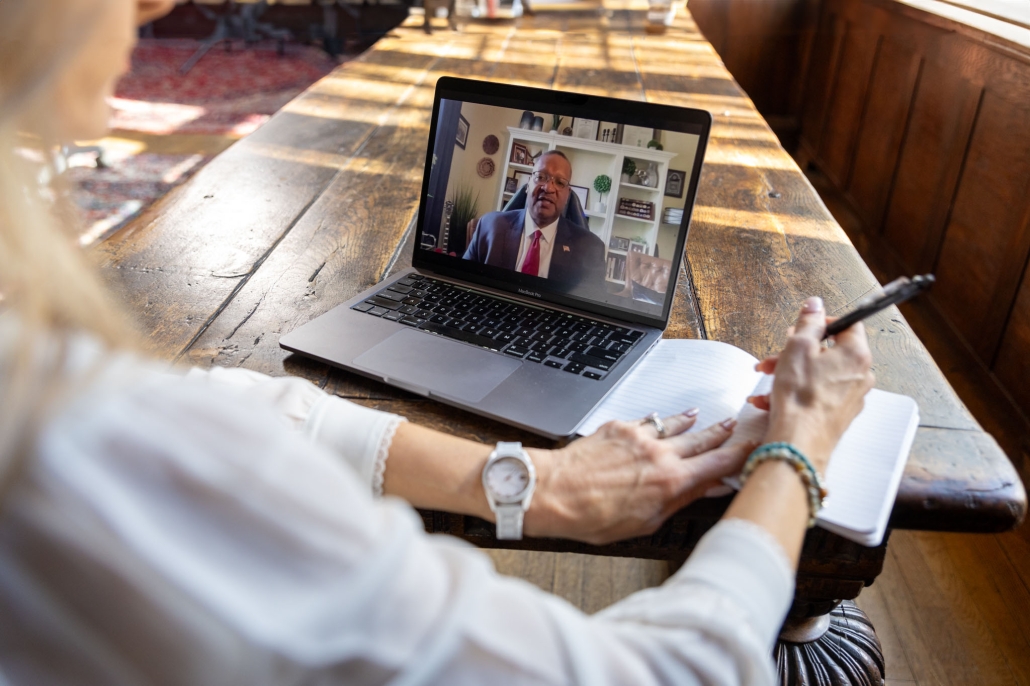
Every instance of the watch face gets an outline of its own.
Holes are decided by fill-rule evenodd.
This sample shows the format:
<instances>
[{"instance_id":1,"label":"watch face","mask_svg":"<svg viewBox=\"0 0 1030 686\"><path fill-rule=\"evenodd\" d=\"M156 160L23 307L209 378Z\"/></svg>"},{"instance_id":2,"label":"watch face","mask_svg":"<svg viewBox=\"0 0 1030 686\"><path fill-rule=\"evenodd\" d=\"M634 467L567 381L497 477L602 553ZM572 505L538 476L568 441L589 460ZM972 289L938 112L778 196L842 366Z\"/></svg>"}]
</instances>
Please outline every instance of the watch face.
<instances>
[{"instance_id":1,"label":"watch face","mask_svg":"<svg viewBox=\"0 0 1030 686\"><path fill-rule=\"evenodd\" d=\"M510 457L500 459L492 464L486 475L486 482L495 497L508 498L513 498L521 493L528 487L530 480L530 475L527 467L520 459Z\"/></svg>"}]
</instances>

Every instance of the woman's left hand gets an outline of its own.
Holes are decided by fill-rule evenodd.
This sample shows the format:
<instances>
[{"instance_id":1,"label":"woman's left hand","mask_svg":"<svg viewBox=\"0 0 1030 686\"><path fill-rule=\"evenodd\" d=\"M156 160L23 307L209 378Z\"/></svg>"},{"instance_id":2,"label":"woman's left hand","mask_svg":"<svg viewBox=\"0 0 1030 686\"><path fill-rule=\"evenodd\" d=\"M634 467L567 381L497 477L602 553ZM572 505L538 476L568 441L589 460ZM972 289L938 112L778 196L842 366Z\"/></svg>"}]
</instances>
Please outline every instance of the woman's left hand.
<instances>
[{"instance_id":1,"label":"woman's left hand","mask_svg":"<svg viewBox=\"0 0 1030 686\"><path fill-rule=\"evenodd\" d=\"M604 425L594 434L555 451L532 451L538 474L538 485L531 506L525 516L526 535L539 537L558 536L599 544L652 533L671 515L715 486L721 485L722 478L739 472L753 445L749 443L721 447L731 434L736 421L730 419L697 432L686 433L695 424L696 412L664 418L665 437L661 439L651 421L626 422L614 421Z\"/></svg>"}]
</instances>

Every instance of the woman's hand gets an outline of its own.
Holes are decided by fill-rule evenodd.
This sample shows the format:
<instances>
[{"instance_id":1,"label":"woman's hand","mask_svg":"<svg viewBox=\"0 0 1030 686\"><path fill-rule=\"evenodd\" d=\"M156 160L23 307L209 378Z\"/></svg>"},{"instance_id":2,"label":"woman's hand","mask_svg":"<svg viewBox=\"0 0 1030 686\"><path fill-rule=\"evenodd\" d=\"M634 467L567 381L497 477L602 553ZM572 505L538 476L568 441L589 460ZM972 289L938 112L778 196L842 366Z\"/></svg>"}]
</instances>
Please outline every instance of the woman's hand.
<instances>
[{"instance_id":1,"label":"woman's hand","mask_svg":"<svg viewBox=\"0 0 1030 686\"><path fill-rule=\"evenodd\" d=\"M824 472L833 449L848 426L862 409L864 396L873 385L874 377L870 371L871 357L863 325L859 322L834 338L834 347L822 347L821 342L826 323L822 299L808 298L781 354L758 363L757 370L775 374L771 395L751 398L752 403L771 412L765 442L787 441L802 451L819 471ZM725 518L748 520L767 530L781 545L796 568L809 516L807 493L793 466L783 461L771 460L758 465L727 510Z\"/></svg>"},{"instance_id":2,"label":"woman's hand","mask_svg":"<svg viewBox=\"0 0 1030 686\"><path fill-rule=\"evenodd\" d=\"M538 474L538 485L531 506L525 516L526 534L533 536L558 536L599 544L652 533L672 514L720 483L721 478L739 472L746 457L755 445L745 444L729 447L720 447L732 433L735 421L730 419L695 433L685 433L694 425L697 410L662 419L667 430L665 438L660 438L651 422L608 422L594 434L555 451L531 451Z\"/></svg>"},{"instance_id":3,"label":"woman's hand","mask_svg":"<svg viewBox=\"0 0 1030 686\"><path fill-rule=\"evenodd\" d=\"M770 410L770 422L766 442L785 441L795 445L812 460L818 470L824 471L830 454L844 432L863 407L864 396L873 387L875 379L870 370L871 358L864 326L856 324L834 338L833 347L822 347L821 341L827 322L821 298L810 298L805 302L796 325L790 329L787 343L780 354L762 361L757 367L759 371L776 374L771 395L751 400L755 405Z\"/></svg>"}]
</instances>

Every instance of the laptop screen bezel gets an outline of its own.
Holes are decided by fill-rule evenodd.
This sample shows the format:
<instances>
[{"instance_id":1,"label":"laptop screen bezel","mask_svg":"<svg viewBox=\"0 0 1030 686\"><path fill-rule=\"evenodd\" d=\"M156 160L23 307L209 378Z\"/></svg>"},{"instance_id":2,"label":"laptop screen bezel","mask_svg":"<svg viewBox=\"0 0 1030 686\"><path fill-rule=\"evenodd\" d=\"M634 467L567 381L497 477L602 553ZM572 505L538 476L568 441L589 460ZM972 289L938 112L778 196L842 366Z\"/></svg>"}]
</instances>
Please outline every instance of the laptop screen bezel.
<instances>
[{"instance_id":1,"label":"laptop screen bezel","mask_svg":"<svg viewBox=\"0 0 1030 686\"><path fill-rule=\"evenodd\" d=\"M412 260L413 267L471 283L610 318L665 329L670 316L706 150L713 119L708 111L583 94L548 90L442 76L437 83L427 149ZM650 126L695 134L699 138L687 190L682 221L679 228L662 313L658 316L545 290L546 279L521 274L499 267L476 263L421 248L441 100L454 100L513 109L550 112L564 116L598 118L617 123L639 123L642 119Z\"/></svg>"}]
</instances>

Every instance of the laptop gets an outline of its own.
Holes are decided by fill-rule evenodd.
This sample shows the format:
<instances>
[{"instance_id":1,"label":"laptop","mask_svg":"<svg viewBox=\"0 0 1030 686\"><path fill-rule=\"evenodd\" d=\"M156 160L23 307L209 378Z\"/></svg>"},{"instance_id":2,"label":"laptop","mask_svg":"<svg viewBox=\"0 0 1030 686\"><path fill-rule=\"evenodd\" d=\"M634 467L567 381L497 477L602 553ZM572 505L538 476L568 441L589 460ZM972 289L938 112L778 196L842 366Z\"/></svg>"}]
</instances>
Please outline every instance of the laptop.
<instances>
[{"instance_id":1,"label":"laptop","mask_svg":"<svg viewBox=\"0 0 1030 686\"><path fill-rule=\"evenodd\" d=\"M282 337L281 347L405 390L555 439L574 435L581 422L654 346L668 323L711 123L707 111L446 77L437 83L411 266Z\"/></svg>"}]
</instances>

